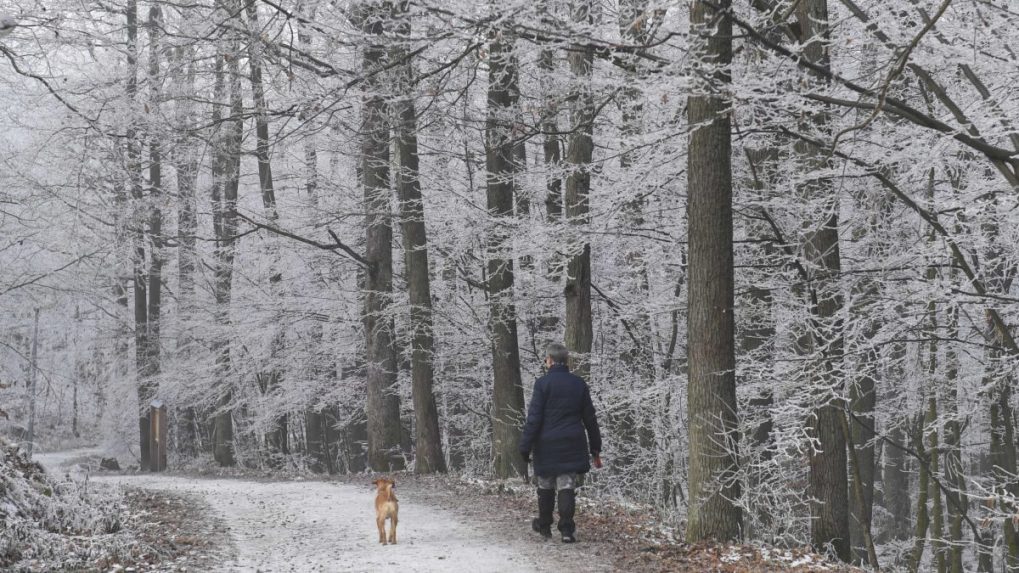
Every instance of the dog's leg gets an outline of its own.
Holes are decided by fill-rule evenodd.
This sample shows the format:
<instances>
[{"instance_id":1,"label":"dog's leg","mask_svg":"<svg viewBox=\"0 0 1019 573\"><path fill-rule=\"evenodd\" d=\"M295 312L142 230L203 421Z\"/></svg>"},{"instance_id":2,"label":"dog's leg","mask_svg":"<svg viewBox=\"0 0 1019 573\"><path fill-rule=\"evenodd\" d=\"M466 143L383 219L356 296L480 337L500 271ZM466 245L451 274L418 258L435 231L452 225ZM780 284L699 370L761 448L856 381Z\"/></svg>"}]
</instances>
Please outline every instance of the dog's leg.
<instances>
[{"instance_id":1,"label":"dog's leg","mask_svg":"<svg viewBox=\"0 0 1019 573\"><path fill-rule=\"evenodd\" d=\"M385 519L384 515L377 517L377 524L379 535L379 542L384 545L386 544Z\"/></svg>"},{"instance_id":2,"label":"dog's leg","mask_svg":"<svg viewBox=\"0 0 1019 573\"><path fill-rule=\"evenodd\" d=\"M398 518L395 512L390 516L391 524L389 538L389 544L397 544L397 528Z\"/></svg>"}]
</instances>

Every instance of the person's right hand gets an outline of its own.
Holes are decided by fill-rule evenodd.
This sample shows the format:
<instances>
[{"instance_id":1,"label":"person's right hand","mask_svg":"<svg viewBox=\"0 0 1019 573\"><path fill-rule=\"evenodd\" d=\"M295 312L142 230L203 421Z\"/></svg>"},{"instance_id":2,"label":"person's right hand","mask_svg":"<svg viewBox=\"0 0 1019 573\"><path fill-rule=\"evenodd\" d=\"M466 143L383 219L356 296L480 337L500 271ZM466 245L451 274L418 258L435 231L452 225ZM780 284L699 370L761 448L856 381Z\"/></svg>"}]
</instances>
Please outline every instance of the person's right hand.
<instances>
[{"instance_id":1,"label":"person's right hand","mask_svg":"<svg viewBox=\"0 0 1019 573\"><path fill-rule=\"evenodd\" d=\"M599 469L603 467L602 459L601 461L600 455L596 455L593 459L593 464L594 468Z\"/></svg>"}]
</instances>

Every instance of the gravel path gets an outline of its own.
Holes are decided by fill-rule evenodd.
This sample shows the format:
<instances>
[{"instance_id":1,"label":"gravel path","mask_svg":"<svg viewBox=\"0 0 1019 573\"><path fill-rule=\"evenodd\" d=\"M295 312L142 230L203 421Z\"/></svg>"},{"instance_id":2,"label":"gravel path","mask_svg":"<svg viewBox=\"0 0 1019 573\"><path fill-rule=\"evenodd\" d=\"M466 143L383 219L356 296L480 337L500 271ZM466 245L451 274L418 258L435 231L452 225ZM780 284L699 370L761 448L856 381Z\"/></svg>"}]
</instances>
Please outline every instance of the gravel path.
<instances>
[{"instance_id":1,"label":"gravel path","mask_svg":"<svg viewBox=\"0 0 1019 573\"><path fill-rule=\"evenodd\" d=\"M206 502L227 527L235 557L220 567L221 571L305 572L330 571L379 572L452 572L461 573L503 572L521 573L551 571L589 572L610 570L604 562L598 567L583 558L582 544L567 548L558 543L542 543L536 535L507 530L496 519L491 523L440 507L396 486L400 502L399 545L382 547L377 541L372 487L332 482L310 481L278 481L264 482L230 479L205 479L154 474L91 476L97 482L196 496ZM45 465L58 468L70 455L38 456Z\"/></svg>"}]
</instances>

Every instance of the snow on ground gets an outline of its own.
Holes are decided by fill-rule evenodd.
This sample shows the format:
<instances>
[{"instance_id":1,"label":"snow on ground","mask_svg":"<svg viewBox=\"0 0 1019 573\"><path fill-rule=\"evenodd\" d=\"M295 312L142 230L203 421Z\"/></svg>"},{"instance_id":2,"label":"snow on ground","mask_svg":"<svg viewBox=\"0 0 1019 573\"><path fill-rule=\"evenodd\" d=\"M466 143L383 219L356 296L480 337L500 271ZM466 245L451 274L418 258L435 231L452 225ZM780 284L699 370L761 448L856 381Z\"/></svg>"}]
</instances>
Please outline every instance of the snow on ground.
<instances>
[{"instance_id":1,"label":"snow on ground","mask_svg":"<svg viewBox=\"0 0 1019 573\"><path fill-rule=\"evenodd\" d=\"M495 527L414 499L413 493L395 489L400 499L398 546L383 546L378 543L374 512L374 490L366 483L363 488L348 484L314 481L277 481L263 482L229 479L205 479L154 474L91 476L95 482L188 494L200 497L224 520L236 549L234 558L223 565L221 571L304 572L454 572L458 573L572 571L611 571L610 564L591 562L581 543L566 549L558 543L542 543L535 534L528 536L513 532L498 531ZM37 458L53 468L81 454L81 451Z\"/></svg>"},{"instance_id":2,"label":"snow on ground","mask_svg":"<svg viewBox=\"0 0 1019 573\"><path fill-rule=\"evenodd\" d=\"M39 463L49 472L55 475L62 475L66 472L70 472L72 475L80 474L81 470L78 466L72 466L72 461L83 458L99 458L103 453L103 449L98 447L92 447L90 448L84 448L51 452L36 452L33 456L32 460Z\"/></svg>"}]
</instances>

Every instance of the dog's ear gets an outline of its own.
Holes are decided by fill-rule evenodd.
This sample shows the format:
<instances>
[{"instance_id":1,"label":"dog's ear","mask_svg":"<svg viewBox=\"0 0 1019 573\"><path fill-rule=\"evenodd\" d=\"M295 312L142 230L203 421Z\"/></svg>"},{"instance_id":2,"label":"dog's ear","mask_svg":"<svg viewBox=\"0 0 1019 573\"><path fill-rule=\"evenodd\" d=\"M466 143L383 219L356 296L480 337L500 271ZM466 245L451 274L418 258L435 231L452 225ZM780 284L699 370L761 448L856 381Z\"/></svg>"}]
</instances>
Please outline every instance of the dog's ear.
<instances>
[{"instance_id":1,"label":"dog's ear","mask_svg":"<svg viewBox=\"0 0 1019 573\"><path fill-rule=\"evenodd\" d=\"M378 486L378 484L381 480L376 479L371 482L373 486Z\"/></svg>"}]
</instances>

